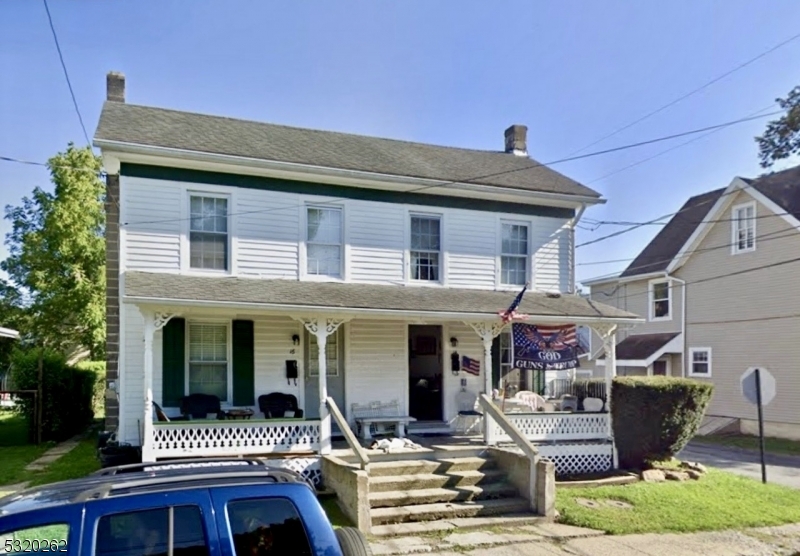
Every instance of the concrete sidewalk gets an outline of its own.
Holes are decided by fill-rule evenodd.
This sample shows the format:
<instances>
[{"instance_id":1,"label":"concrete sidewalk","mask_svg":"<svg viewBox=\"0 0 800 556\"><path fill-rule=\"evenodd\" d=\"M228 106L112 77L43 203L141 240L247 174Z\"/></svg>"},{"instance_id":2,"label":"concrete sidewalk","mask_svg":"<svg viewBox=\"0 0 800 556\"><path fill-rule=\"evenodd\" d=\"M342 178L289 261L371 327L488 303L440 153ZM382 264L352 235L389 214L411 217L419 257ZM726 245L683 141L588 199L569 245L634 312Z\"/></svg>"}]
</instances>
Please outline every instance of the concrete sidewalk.
<instances>
[{"instance_id":1,"label":"concrete sidewalk","mask_svg":"<svg viewBox=\"0 0 800 556\"><path fill-rule=\"evenodd\" d=\"M746 530L684 534L652 534L617 536L609 536L597 531L558 524L541 523L534 525L511 527L496 527L491 530L455 533L442 537L400 537L372 542L372 548L375 556L421 553L433 556L455 556L467 554L473 556L622 556L635 555L658 556L694 556L698 555L717 556L800 556L800 524Z\"/></svg>"},{"instance_id":2,"label":"concrete sidewalk","mask_svg":"<svg viewBox=\"0 0 800 556\"><path fill-rule=\"evenodd\" d=\"M699 462L716 468L752 478L757 480L761 480L760 456L758 451L696 442L692 442L677 456L681 459ZM766 454L767 478L769 482L800 489L800 456L777 454Z\"/></svg>"}]
</instances>

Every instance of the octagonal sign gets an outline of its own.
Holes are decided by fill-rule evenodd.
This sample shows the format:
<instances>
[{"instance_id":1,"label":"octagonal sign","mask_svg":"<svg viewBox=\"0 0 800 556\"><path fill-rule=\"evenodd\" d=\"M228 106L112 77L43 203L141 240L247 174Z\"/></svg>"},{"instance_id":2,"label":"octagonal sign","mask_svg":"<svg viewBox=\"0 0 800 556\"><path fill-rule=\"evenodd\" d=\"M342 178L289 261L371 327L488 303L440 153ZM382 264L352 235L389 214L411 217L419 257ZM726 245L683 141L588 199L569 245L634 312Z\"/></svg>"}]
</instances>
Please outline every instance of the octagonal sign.
<instances>
[{"instance_id":1,"label":"octagonal sign","mask_svg":"<svg viewBox=\"0 0 800 556\"><path fill-rule=\"evenodd\" d=\"M774 399L776 392L776 382L772 374L765 367L751 367L744 372L740 380L742 393L746 400L755 405L758 403L757 397L756 378L755 370L760 369L761 395L762 405L766 406Z\"/></svg>"}]
</instances>

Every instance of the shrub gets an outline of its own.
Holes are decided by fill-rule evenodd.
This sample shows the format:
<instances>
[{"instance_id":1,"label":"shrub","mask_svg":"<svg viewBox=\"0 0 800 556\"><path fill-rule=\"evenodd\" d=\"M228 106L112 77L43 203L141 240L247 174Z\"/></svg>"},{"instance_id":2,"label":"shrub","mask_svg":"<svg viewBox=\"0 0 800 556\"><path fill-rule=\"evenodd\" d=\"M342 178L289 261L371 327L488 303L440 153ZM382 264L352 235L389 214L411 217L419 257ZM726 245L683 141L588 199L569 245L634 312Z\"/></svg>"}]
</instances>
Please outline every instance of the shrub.
<instances>
[{"instance_id":1,"label":"shrub","mask_svg":"<svg viewBox=\"0 0 800 556\"><path fill-rule=\"evenodd\" d=\"M42 440L61 441L83 430L91 421L93 417L92 401L98 373L86 370L80 370L66 364L66 360L61 354L45 351L42 355L43 368L42 379ZM37 390L39 378L38 366L40 350L18 351L12 355L12 373L17 389ZM32 396L20 398L19 407L30 423L35 423L35 407Z\"/></svg>"},{"instance_id":2,"label":"shrub","mask_svg":"<svg viewBox=\"0 0 800 556\"><path fill-rule=\"evenodd\" d=\"M665 377L626 377L613 379L611 398L612 423L620 467L628 469L641 469L649 462L668 459L680 451L696 433L712 396L713 386L708 383L688 379Z\"/></svg>"},{"instance_id":3,"label":"shrub","mask_svg":"<svg viewBox=\"0 0 800 556\"><path fill-rule=\"evenodd\" d=\"M95 376L95 382L92 397L92 406L94 418L100 418L105 416L105 399L106 377L106 361L81 361L74 366L79 370L92 372Z\"/></svg>"}]
</instances>

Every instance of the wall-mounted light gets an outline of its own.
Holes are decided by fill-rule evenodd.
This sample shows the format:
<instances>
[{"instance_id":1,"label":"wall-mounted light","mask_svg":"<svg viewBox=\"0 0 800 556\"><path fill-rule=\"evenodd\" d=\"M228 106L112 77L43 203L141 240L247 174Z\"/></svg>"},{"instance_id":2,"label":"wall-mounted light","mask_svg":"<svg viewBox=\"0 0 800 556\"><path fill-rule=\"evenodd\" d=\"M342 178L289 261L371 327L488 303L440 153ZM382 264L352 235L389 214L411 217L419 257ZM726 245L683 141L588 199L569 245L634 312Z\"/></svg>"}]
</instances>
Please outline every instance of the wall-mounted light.
<instances>
[{"instance_id":1,"label":"wall-mounted light","mask_svg":"<svg viewBox=\"0 0 800 556\"><path fill-rule=\"evenodd\" d=\"M300 341L300 338L298 334L294 334L293 336L292 334L292 341L294 345L299 345Z\"/></svg>"},{"instance_id":2,"label":"wall-mounted light","mask_svg":"<svg viewBox=\"0 0 800 556\"><path fill-rule=\"evenodd\" d=\"M458 339L455 337L451 337L450 339L450 343L451 347L456 348L458 345Z\"/></svg>"}]
</instances>

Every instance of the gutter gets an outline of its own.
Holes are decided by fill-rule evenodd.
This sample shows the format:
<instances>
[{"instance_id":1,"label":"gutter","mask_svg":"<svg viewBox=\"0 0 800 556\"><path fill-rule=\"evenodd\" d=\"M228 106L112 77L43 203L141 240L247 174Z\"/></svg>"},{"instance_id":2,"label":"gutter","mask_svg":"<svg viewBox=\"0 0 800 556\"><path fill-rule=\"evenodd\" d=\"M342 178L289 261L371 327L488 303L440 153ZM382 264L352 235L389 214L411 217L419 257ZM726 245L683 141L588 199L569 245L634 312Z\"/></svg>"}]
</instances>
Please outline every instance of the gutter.
<instances>
[{"instance_id":1,"label":"gutter","mask_svg":"<svg viewBox=\"0 0 800 556\"><path fill-rule=\"evenodd\" d=\"M686 325L686 308L687 304L686 299L686 281L670 275L669 273L665 272L664 274L665 278L676 281L681 284L682 297L681 316L682 355L681 374L682 379L686 377L687 348Z\"/></svg>"}]
</instances>

